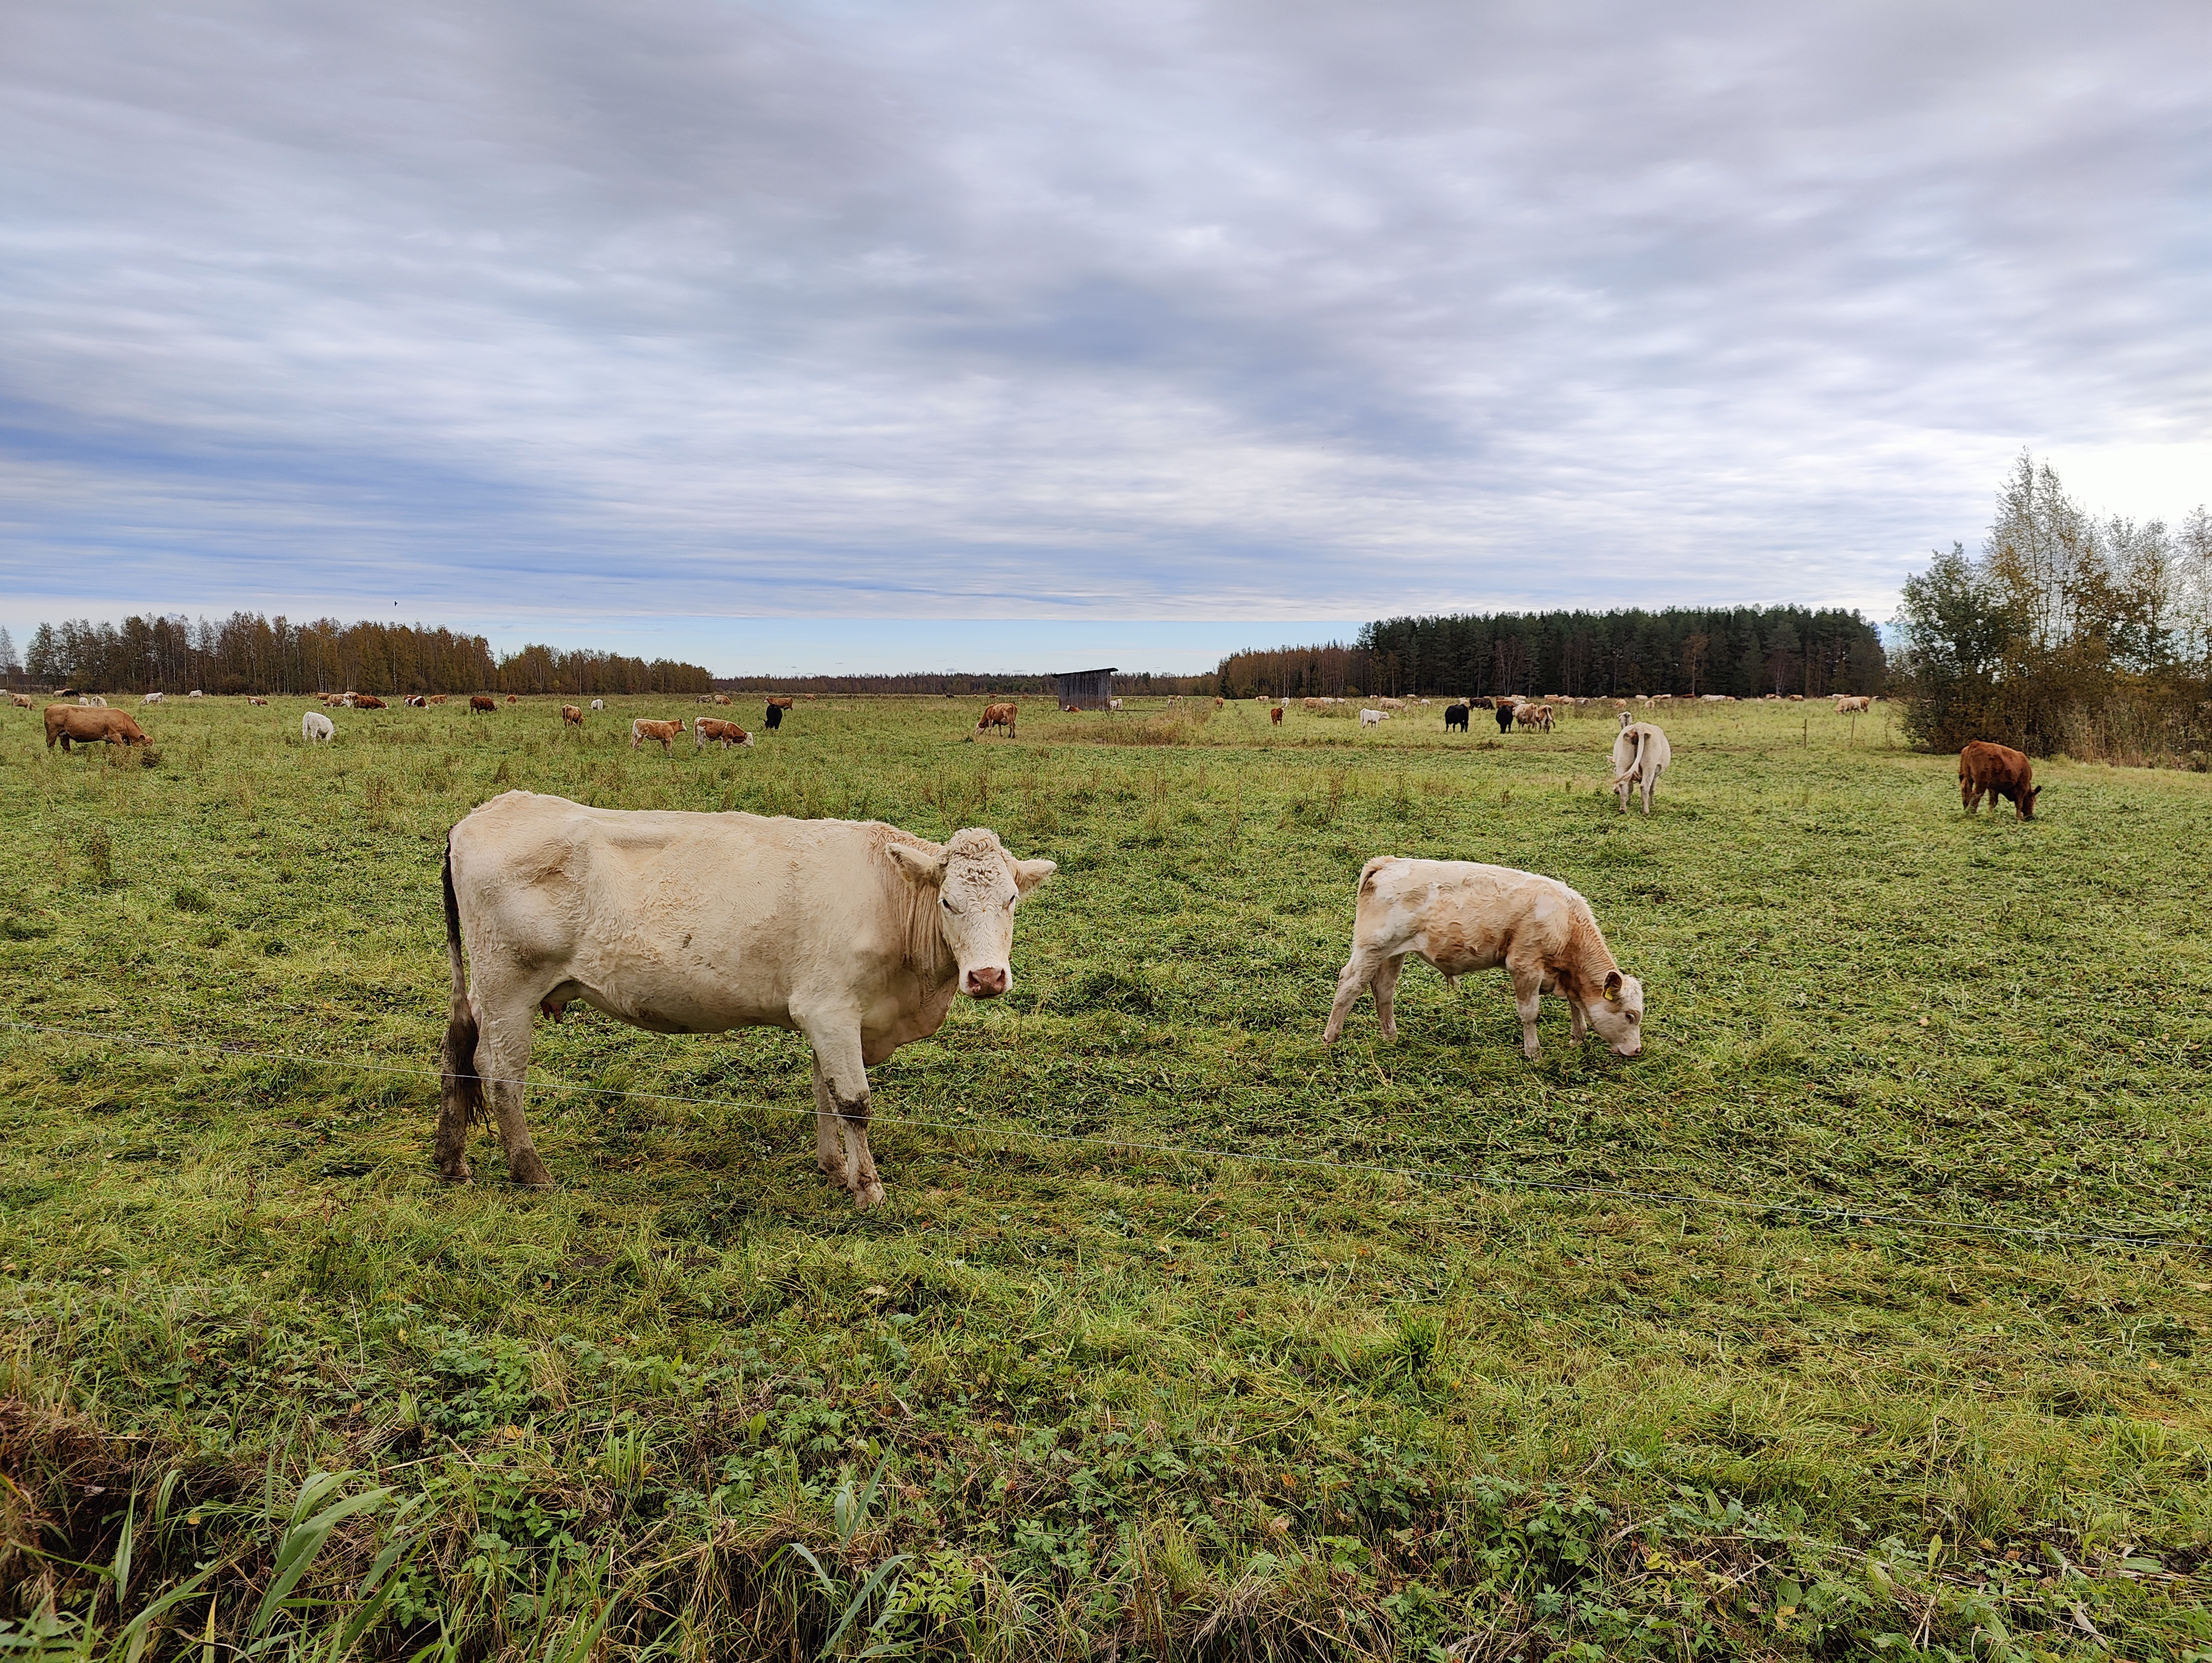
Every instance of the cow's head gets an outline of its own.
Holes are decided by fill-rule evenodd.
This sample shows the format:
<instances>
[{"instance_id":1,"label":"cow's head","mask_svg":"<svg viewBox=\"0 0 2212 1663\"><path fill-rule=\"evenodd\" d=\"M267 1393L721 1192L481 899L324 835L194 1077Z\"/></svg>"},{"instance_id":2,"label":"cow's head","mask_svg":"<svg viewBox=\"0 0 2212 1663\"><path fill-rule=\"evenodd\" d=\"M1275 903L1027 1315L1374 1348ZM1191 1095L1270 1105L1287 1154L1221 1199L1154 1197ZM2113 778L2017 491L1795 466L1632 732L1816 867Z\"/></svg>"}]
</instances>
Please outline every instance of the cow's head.
<instances>
[{"instance_id":1,"label":"cow's head","mask_svg":"<svg viewBox=\"0 0 2212 1663\"><path fill-rule=\"evenodd\" d=\"M1626 1057L1638 1055L1643 1045L1642 1023L1644 999L1640 980L1615 970L1608 972L1604 982L1587 1002L1585 1011L1593 1027L1615 1053Z\"/></svg>"},{"instance_id":2,"label":"cow's head","mask_svg":"<svg viewBox=\"0 0 2212 1663\"><path fill-rule=\"evenodd\" d=\"M956 961L959 991L973 998L993 998L1010 990L1013 911L1018 901L1054 873L1056 864L1049 860L1017 861L1004 849L994 831L969 828L955 833L942 850L935 853L896 843L886 845L887 853L911 883L934 893L933 907L943 939Z\"/></svg>"},{"instance_id":3,"label":"cow's head","mask_svg":"<svg viewBox=\"0 0 2212 1663\"><path fill-rule=\"evenodd\" d=\"M2033 820L2035 804L2042 787L2039 786L2030 786L2021 789L2018 798L2019 816L2023 820Z\"/></svg>"}]
</instances>

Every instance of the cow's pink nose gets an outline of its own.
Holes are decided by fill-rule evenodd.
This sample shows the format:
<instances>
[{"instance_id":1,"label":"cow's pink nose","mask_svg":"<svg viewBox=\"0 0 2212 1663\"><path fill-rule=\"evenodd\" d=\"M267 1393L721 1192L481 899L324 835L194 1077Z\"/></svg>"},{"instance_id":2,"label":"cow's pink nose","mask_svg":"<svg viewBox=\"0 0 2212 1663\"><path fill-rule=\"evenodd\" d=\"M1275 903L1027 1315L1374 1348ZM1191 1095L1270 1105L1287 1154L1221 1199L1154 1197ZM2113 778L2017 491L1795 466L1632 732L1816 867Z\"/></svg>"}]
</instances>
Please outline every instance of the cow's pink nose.
<instances>
[{"instance_id":1,"label":"cow's pink nose","mask_svg":"<svg viewBox=\"0 0 2212 1663\"><path fill-rule=\"evenodd\" d=\"M1009 974L1006 968L988 968L971 970L966 974L965 990L969 996L978 998L994 998L1005 992L1009 986Z\"/></svg>"}]
</instances>

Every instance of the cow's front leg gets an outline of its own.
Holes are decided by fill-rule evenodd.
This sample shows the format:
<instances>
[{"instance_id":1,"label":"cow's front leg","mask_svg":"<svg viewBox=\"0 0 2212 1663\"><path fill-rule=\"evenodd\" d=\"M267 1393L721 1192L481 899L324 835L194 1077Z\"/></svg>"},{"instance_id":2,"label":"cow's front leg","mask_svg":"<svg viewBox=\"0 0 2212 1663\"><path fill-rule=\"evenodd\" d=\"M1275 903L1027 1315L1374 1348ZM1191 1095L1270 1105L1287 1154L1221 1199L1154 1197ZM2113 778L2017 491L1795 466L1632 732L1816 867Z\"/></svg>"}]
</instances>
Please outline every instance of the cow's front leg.
<instances>
[{"instance_id":1,"label":"cow's front leg","mask_svg":"<svg viewBox=\"0 0 2212 1663\"><path fill-rule=\"evenodd\" d=\"M1579 1045L1585 1041L1589 1029L1584 1008L1578 1000L1570 996L1568 999L1571 1013L1571 1040Z\"/></svg>"},{"instance_id":2,"label":"cow's front leg","mask_svg":"<svg viewBox=\"0 0 2212 1663\"><path fill-rule=\"evenodd\" d=\"M823 1088L836 1117L835 1126L842 1135L843 1159L838 1176L859 1208L866 1209L880 1203L884 1196L868 1144L867 1129L871 1111L871 1094L865 1067L858 1023L828 1029L811 1028L806 1033L814 1053L817 1087L817 1159L828 1151L828 1139L819 1118Z\"/></svg>"},{"instance_id":3,"label":"cow's front leg","mask_svg":"<svg viewBox=\"0 0 2212 1663\"><path fill-rule=\"evenodd\" d=\"M485 1096L501 1141L512 1181L529 1187L550 1190L556 1186L534 1149L525 1119L525 1081L532 1049L532 1023L536 1002L528 1000L516 1011L485 1013L477 1049L477 1061Z\"/></svg>"},{"instance_id":4,"label":"cow's front leg","mask_svg":"<svg viewBox=\"0 0 2212 1663\"><path fill-rule=\"evenodd\" d=\"M812 1081L816 1106L817 1156L818 1169L842 1187L843 1183L844 1154L839 1112L829 1081L817 1053L812 1064Z\"/></svg>"},{"instance_id":5,"label":"cow's front leg","mask_svg":"<svg viewBox=\"0 0 2212 1663\"><path fill-rule=\"evenodd\" d=\"M1544 977L1540 967L1520 968L1508 965L1512 980L1517 1011L1521 1019L1524 1056L1532 1062L1540 1057L1540 1050L1538 1027L1540 1012L1540 997Z\"/></svg>"}]
</instances>

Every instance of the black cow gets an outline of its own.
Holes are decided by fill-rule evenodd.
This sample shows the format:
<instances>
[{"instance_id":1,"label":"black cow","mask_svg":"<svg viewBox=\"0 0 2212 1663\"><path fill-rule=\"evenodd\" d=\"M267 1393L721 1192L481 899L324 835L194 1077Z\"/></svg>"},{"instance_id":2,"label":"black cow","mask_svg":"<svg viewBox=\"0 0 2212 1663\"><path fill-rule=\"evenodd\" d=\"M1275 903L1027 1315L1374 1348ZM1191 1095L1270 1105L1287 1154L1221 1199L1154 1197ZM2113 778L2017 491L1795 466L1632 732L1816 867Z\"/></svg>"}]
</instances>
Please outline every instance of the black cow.
<instances>
[{"instance_id":1,"label":"black cow","mask_svg":"<svg viewBox=\"0 0 2212 1663\"><path fill-rule=\"evenodd\" d=\"M772 732L780 729L783 713L781 707L771 701L766 707L763 720L765 727Z\"/></svg>"},{"instance_id":2,"label":"black cow","mask_svg":"<svg viewBox=\"0 0 2212 1663\"><path fill-rule=\"evenodd\" d=\"M1455 729L1465 731L1468 729L1470 707L1463 703L1455 703L1447 707L1444 714L1444 722L1447 731Z\"/></svg>"},{"instance_id":3,"label":"black cow","mask_svg":"<svg viewBox=\"0 0 2212 1663\"><path fill-rule=\"evenodd\" d=\"M1513 727L1517 701L1502 699L1496 704L1496 714L1500 734L1510 732Z\"/></svg>"}]
</instances>

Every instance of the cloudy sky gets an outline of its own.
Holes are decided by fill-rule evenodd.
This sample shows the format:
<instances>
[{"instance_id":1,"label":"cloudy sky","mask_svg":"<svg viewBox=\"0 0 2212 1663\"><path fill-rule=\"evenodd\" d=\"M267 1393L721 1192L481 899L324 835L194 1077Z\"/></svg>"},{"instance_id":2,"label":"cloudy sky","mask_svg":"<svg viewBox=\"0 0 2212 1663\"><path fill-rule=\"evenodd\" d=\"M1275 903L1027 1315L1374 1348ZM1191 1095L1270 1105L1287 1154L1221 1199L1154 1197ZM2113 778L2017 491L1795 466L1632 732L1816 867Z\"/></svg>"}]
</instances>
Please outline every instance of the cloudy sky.
<instances>
[{"instance_id":1,"label":"cloudy sky","mask_svg":"<svg viewBox=\"0 0 2212 1663\"><path fill-rule=\"evenodd\" d=\"M2205 5L1354 3L708 3L708 0L118 3L0 0L0 625L147 608L401 616L574 644L656 646L726 667L1016 667L1069 651L1194 668L1216 652L1407 610L1799 599L1889 611L1899 580L1935 544L1978 537L2008 458L2032 446L2094 507L2176 517L2212 489L2212 8Z\"/></svg>"}]
</instances>

